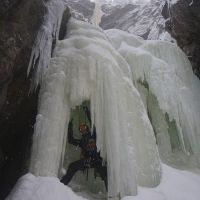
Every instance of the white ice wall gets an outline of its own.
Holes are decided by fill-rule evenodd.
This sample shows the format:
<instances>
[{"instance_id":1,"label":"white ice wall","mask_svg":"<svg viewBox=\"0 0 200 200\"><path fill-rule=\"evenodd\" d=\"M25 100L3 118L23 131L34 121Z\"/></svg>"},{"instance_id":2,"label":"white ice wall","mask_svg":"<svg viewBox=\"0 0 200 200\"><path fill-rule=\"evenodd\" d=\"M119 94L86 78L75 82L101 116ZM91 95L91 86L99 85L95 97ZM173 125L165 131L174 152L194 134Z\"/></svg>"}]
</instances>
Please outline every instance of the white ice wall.
<instances>
[{"instance_id":1,"label":"white ice wall","mask_svg":"<svg viewBox=\"0 0 200 200\"><path fill-rule=\"evenodd\" d=\"M65 40L58 42L55 52L54 58L52 58L48 69L43 79L40 95L40 104L35 129L32 158L31 167L31 173L43 175L57 175L60 162L62 149L65 143L66 129L69 119L70 113L69 109L81 104L85 100L90 100L91 104L91 108L92 120L96 127L98 149L101 150L101 156L107 161L108 171L108 182L109 188L108 195L114 198L118 196L133 195L137 194L137 184L153 187L160 183L160 161L152 127L148 118L146 111L139 94L132 83L132 77L129 65L112 46L101 29L85 23L76 21L72 19L69 23L68 28L68 34Z\"/></svg>"},{"instance_id":2,"label":"white ice wall","mask_svg":"<svg viewBox=\"0 0 200 200\"><path fill-rule=\"evenodd\" d=\"M141 41L140 45L138 42L138 37L132 35L118 30L108 30L107 35L114 44L120 53L126 60L129 64L131 68L133 76L133 81L140 91L139 86L141 82L148 84L148 90L145 94L142 90L141 94L146 97L146 103L150 102L149 98L153 95L155 96L155 100L149 104L149 110L152 110L152 106L158 105L153 108L154 124L153 124L159 133L158 138L162 150L161 154L167 154L175 150L170 147L169 135L166 134L176 134L180 143L181 150L186 157L185 163L188 162L193 162L193 164L200 166L199 160L200 158L200 123L199 125L200 117L200 97L199 93L200 83L199 79L193 74L191 65L182 51L175 45L170 43L159 41ZM170 123L173 123L173 119L175 121L177 129L174 133L170 132ZM167 113L169 117L169 122L165 118L164 113ZM154 112L156 108L158 111Z\"/></svg>"}]
</instances>

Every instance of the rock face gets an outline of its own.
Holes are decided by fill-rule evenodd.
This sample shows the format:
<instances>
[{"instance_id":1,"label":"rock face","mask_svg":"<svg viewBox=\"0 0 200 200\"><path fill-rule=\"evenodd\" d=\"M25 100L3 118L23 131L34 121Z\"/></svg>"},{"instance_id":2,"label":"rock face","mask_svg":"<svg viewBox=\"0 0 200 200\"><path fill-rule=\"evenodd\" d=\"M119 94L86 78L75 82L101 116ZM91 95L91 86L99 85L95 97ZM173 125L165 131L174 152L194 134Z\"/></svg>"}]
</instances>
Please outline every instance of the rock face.
<instances>
[{"instance_id":1,"label":"rock face","mask_svg":"<svg viewBox=\"0 0 200 200\"><path fill-rule=\"evenodd\" d=\"M163 5L163 0L152 0L151 3L147 4L134 4L136 3L128 4L118 4L120 5L104 4L102 7L102 9L105 14L102 18L100 25L103 29L108 29L115 28L130 32L131 33L135 34L144 38L145 39L158 39L171 41L172 38L170 36L165 30L165 21L161 14L162 9Z\"/></svg>"},{"instance_id":2,"label":"rock face","mask_svg":"<svg viewBox=\"0 0 200 200\"><path fill-rule=\"evenodd\" d=\"M77 19L82 21L91 22L91 17L92 17L95 6L95 4L89 0L66 0L67 4L70 9L70 10L72 17L76 18Z\"/></svg>"},{"instance_id":3,"label":"rock face","mask_svg":"<svg viewBox=\"0 0 200 200\"><path fill-rule=\"evenodd\" d=\"M113 1L116 3L109 3L112 1L106 0L100 0L102 6L102 10L104 13L100 24L101 28L106 29L110 29L115 28L129 32L140 36L146 39L158 39L170 41L174 41L173 40L170 35L165 29L165 20L161 14L162 8L164 4L164 0L151 0L151 3L148 4L128 3L124 1ZM91 18L94 12L95 4L87 0L66 0L71 11L73 17L82 21L91 22Z\"/></svg>"},{"instance_id":4,"label":"rock face","mask_svg":"<svg viewBox=\"0 0 200 200\"><path fill-rule=\"evenodd\" d=\"M26 71L33 42L43 18L45 11L42 1L36 0L27 1L25 0L1 0L0 5L0 85L0 150L1 154L0 165L0 199L4 199L18 178L22 174L25 169L27 159L31 144L31 137L33 130L33 126L36 113L37 101L37 94L28 95L29 91L30 80L26 78Z\"/></svg>"},{"instance_id":5,"label":"rock face","mask_svg":"<svg viewBox=\"0 0 200 200\"><path fill-rule=\"evenodd\" d=\"M39 26L39 22L41 22L45 11L41 4L39 0L26 1L24 0L13 0L15 1L2 0L0 3L0 54L0 94L1 98L0 103L0 109L6 97L6 88L8 84L14 75L20 70L24 67L26 67L25 63L27 63L31 49L31 44L32 44L36 34L36 32ZM21 54L22 57L23 55L23 59L19 59ZM35 15L36 12L38 12L38 15Z\"/></svg>"},{"instance_id":6,"label":"rock face","mask_svg":"<svg viewBox=\"0 0 200 200\"><path fill-rule=\"evenodd\" d=\"M44 3L49 0L1 0L0 3L0 78L0 199L5 199L6 195L8 194L18 178L28 170L28 163L31 145L31 141L37 108L37 92L30 94L29 93L31 78L27 78L27 74L26 74L32 47L38 31L43 21L44 16L47 11ZM68 9L65 13L64 18L65 22L69 19L69 13ZM60 38L62 38L66 30L65 26L60 34Z\"/></svg>"},{"instance_id":7,"label":"rock face","mask_svg":"<svg viewBox=\"0 0 200 200\"><path fill-rule=\"evenodd\" d=\"M173 4L168 5L166 1L166 3L163 9L162 13L166 20L166 28L169 33L175 38L178 44L188 56L192 64L193 68L194 71L199 78L200 78L200 1L198 0L180 0Z\"/></svg>"}]
</instances>

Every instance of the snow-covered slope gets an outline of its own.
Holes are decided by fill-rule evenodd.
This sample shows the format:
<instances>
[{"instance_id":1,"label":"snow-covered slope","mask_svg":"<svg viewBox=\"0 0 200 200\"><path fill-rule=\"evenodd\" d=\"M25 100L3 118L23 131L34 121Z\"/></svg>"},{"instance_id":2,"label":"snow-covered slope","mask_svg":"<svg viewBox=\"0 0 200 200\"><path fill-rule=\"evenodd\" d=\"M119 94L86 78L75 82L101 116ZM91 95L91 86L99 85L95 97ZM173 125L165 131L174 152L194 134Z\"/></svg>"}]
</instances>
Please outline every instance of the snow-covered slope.
<instances>
[{"instance_id":1,"label":"snow-covered slope","mask_svg":"<svg viewBox=\"0 0 200 200\"><path fill-rule=\"evenodd\" d=\"M58 178L52 177L37 177L31 174L27 174L25 175L19 179L15 187L11 193L6 199L7 200L83 200L85 199L81 197L76 195L70 188L61 183L60 182Z\"/></svg>"},{"instance_id":2,"label":"snow-covered slope","mask_svg":"<svg viewBox=\"0 0 200 200\"><path fill-rule=\"evenodd\" d=\"M105 14L102 18L102 23L101 21L100 26L104 29L108 29L115 28L130 32L131 33L138 35L144 38L145 39L155 39L166 40L170 41L172 40L170 36L165 30L164 25L165 27L165 21L161 14L164 0L152 0L151 2L144 4L137 4L139 3L113 5L111 4L105 4L102 6L102 10L106 13Z\"/></svg>"},{"instance_id":3,"label":"snow-covered slope","mask_svg":"<svg viewBox=\"0 0 200 200\"><path fill-rule=\"evenodd\" d=\"M141 36L145 39L158 39L162 40L173 41L170 35L165 30L165 20L161 14L162 10L165 0L138 1L118 1L100 0L104 14L101 21L100 26L104 29L108 29L115 28L123 30ZM91 22L91 18L93 13L94 7L94 3L87 0L66 0L70 8L71 8L72 16L80 20L84 21Z\"/></svg>"},{"instance_id":4,"label":"snow-covered slope","mask_svg":"<svg viewBox=\"0 0 200 200\"><path fill-rule=\"evenodd\" d=\"M199 189L200 181L200 175L185 171L180 171L167 166L163 164L163 175L161 184L155 188L144 188L140 187L138 191L138 195L134 196L124 197L123 200L199 200L200 193ZM93 199L82 191L78 191L81 196L77 196L69 187L63 185L57 178L49 177L36 177L30 174L27 174L20 179L16 185L12 192L5 200L84 200L83 196L90 200ZM94 199L100 199L102 198L97 196Z\"/></svg>"}]
</instances>

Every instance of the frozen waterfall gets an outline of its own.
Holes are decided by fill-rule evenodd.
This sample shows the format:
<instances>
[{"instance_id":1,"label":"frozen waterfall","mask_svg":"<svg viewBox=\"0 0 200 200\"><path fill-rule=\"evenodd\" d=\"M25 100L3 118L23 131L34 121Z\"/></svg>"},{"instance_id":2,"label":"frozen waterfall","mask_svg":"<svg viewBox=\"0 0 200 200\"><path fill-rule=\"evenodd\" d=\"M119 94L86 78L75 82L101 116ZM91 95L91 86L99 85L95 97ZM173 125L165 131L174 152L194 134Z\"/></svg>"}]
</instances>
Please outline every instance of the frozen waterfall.
<instances>
[{"instance_id":1,"label":"frozen waterfall","mask_svg":"<svg viewBox=\"0 0 200 200\"><path fill-rule=\"evenodd\" d=\"M200 166L200 135L199 131L200 111L199 80L193 75L190 64L182 51L172 44L158 41L145 41L139 37L117 30L109 30L105 32L101 29L90 24L71 19L68 25L68 33L65 39L57 43L54 55L45 73L41 74L43 80L41 84L38 114L36 120L30 170L34 175L49 176L60 176L64 161L68 164L74 159L73 150L66 141L68 123L71 117L78 115L79 106L85 102L89 102L93 124L96 128L97 136L97 145L103 159L107 162L108 178L108 198L117 199L121 197L137 194L137 186L154 187L160 183L161 175L160 157L165 162L179 166L188 162L193 166ZM89 187L92 187L93 182L88 181Z\"/></svg>"},{"instance_id":2,"label":"frozen waterfall","mask_svg":"<svg viewBox=\"0 0 200 200\"><path fill-rule=\"evenodd\" d=\"M199 79L193 74L191 65L182 51L175 45L171 43L160 41L145 41L140 38L118 30L108 30L107 34L115 47L126 60L131 68L134 83L143 98L144 105L145 104L155 132L161 158L165 162L173 164L179 167L184 164L184 165L188 164L200 167L200 97L199 93L200 83Z\"/></svg>"},{"instance_id":3,"label":"frozen waterfall","mask_svg":"<svg viewBox=\"0 0 200 200\"><path fill-rule=\"evenodd\" d=\"M101 4L99 0L95 0L95 7L94 12L92 18L92 23L97 26L99 26L100 21L101 23L102 14L103 16L103 11L101 9Z\"/></svg>"},{"instance_id":4,"label":"frozen waterfall","mask_svg":"<svg viewBox=\"0 0 200 200\"><path fill-rule=\"evenodd\" d=\"M71 19L68 25L68 34L65 40L59 41L55 50L54 56L51 60L50 65L41 85L39 109L36 121L31 166L31 173L44 176L55 176L59 173L60 165L62 162L62 153L65 146L67 125L70 117L70 109L82 104L83 101L89 100L91 105L92 120L96 127L97 135L97 145L102 157L107 161L109 190L107 195L114 198L118 196L133 195L137 193L137 185L140 185L153 187L159 184L161 168L160 161L153 130L140 96L133 84L131 71L129 66L123 58L113 47L102 30L89 24Z\"/></svg>"},{"instance_id":5,"label":"frozen waterfall","mask_svg":"<svg viewBox=\"0 0 200 200\"><path fill-rule=\"evenodd\" d=\"M42 81L43 77L47 70L52 53L53 47L58 39L58 36L61 22L64 10L66 9L66 5L63 0L50 0L48 1L44 1L45 7L45 11L46 13L44 18L43 23L37 35L37 37L33 46L29 64L27 74L29 75L31 70L34 70L34 76L33 83L35 87L36 88Z\"/></svg>"}]
</instances>

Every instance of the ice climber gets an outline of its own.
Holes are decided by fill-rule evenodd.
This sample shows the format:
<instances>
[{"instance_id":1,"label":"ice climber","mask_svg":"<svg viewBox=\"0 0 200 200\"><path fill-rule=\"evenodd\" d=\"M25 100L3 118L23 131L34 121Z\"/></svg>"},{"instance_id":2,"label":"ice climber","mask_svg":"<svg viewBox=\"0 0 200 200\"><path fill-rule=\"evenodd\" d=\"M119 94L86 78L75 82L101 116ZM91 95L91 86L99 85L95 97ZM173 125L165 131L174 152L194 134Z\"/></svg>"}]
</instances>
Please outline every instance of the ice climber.
<instances>
[{"instance_id":1,"label":"ice climber","mask_svg":"<svg viewBox=\"0 0 200 200\"><path fill-rule=\"evenodd\" d=\"M66 175L65 174L61 180L62 184L63 183L66 185L70 182L72 178L77 171L82 171L86 170L90 168L94 168L95 170L95 174L98 173L104 182L107 190L107 167L103 165L102 160L100 156L100 152L97 152L96 141L96 132L94 127L93 133L91 133L88 126L84 123L80 123L79 128L79 130L81 134L81 139L75 139L73 136L73 120L70 120L68 127L68 141L69 143L80 147L81 149L81 159L71 163L68 168ZM91 120L90 113L87 107L83 107L84 110L91 125Z\"/></svg>"}]
</instances>

